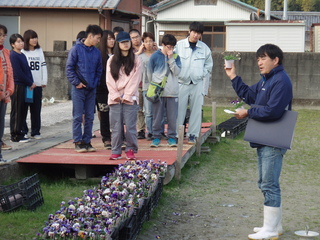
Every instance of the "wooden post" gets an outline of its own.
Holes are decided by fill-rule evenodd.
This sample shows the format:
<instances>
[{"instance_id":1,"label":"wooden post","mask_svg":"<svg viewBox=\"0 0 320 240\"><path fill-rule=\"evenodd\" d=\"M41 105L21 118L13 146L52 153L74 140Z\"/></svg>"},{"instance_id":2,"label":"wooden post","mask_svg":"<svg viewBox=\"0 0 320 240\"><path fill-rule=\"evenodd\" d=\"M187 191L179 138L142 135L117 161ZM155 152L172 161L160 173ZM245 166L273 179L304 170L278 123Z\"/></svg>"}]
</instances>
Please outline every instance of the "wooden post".
<instances>
[{"instance_id":1,"label":"wooden post","mask_svg":"<svg viewBox=\"0 0 320 240\"><path fill-rule=\"evenodd\" d=\"M215 137L216 135L216 102L212 102L212 131L211 136Z\"/></svg>"},{"instance_id":2,"label":"wooden post","mask_svg":"<svg viewBox=\"0 0 320 240\"><path fill-rule=\"evenodd\" d=\"M178 139L177 156L177 160L175 166L175 178L179 181L180 181L181 175L181 169L182 153L183 149L184 131L184 125L179 125L178 135Z\"/></svg>"},{"instance_id":3,"label":"wooden post","mask_svg":"<svg viewBox=\"0 0 320 240\"><path fill-rule=\"evenodd\" d=\"M203 118L202 120L202 113L201 116L201 123L200 128L199 135L196 141L196 155L199 156L201 155L201 141L202 135L201 137L202 122Z\"/></svg>"}]
</instances>

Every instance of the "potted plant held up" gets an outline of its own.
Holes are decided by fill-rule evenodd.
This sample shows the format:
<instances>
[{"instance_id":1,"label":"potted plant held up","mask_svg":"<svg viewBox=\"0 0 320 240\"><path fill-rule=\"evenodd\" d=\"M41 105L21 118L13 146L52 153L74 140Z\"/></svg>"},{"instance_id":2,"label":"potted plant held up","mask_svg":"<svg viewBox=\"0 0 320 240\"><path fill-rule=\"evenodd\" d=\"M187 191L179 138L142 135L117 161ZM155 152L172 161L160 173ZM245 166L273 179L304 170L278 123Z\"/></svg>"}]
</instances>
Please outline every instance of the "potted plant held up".
<instances>
[{"instance_id":1,"label":"potted plant held up","mask_svg":"<svg viewBox=\"0 0 320 240\"><path fill-rule=\"evenodd\" d=\"M241 58L241 54L238 52L234 51L232 52L223 52L223 57L225 61L225 67L230 69L231 67L232 69L232 64L233 64L235 60L240 60Z\"/></svg>"}]
</instances>

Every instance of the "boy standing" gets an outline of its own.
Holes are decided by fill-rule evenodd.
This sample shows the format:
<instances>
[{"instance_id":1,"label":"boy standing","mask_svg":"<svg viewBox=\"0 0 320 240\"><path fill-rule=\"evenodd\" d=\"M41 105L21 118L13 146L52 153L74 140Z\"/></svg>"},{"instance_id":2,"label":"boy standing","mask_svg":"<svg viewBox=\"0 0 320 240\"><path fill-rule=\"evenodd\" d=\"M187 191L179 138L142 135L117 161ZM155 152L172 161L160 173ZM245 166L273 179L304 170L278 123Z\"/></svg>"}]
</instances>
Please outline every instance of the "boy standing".
<instances>
[{"instance_id":1,"label":"boy standing","mask_svg":"<svg viewBox=\"0 0 320 240\"><path fill-rule=\"evenodd\" d=\"M68 55L66 67L66 74L69 81L72 85L71 93L73 105L73 137L75 145L75 151L80 153L87 152L93 152L97 150L91 145L93 119L94 121L94 113L96 94L96 88L102 73L102 60L100 51L94 46L99 43L103 33L101 28L96 25L89 25L86 30L86 39L77 39L75 46L72 47ZM82 117L84 115L84 130L82 134Z\"/></svg>"},{"instance_id":2,"label":"boy standing","mask_svg":"<svg viewBox=\"0 0 320 240\"><path fill-rule=\"evenodd\" d=\"M147 71L148 78L150 82L152 81L159 84L163 81L167 75L167 78L163 93L159 101L152 104L153 118L153 125L152 129L153 133L153 140L150 146L153 147L158 147L160 143L161 134L162 130L162 121L164 116L164 112L166 108L166 113L168 125L168 145L171 147L176 147L177 144L176 139L177 132L176 131L176 125L178 110L178 99L179 89L178 80L177 76L179 75L181 66L180 59L178 55L174 54L173 50L177 42L176 38L170 34L165 34L162 39L162 49L157 51L151 56L148 64Z\"/></svg>"}]
</instances>

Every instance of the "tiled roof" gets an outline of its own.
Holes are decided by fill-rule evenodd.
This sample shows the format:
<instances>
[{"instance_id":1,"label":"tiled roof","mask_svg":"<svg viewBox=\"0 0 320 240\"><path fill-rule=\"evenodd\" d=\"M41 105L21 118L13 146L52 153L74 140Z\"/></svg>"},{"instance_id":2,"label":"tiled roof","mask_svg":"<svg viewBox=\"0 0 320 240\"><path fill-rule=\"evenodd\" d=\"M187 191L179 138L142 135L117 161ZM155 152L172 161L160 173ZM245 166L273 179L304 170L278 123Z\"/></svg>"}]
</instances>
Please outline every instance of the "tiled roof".
<instances>
[{"instance_id":1,"label":"tiled roof","mask_svg":"<svg viewBox=\"0 0 320 240\"><path fill-rule=\"evenodd\" d=\"M121 0L1 0L0 3L0 8L8 7L13 8L11 7L24 8L84 8L88 9L92 8L93 9L100 8L104 9L109 8L107 9L112 9L116 8Z\"/></svg>"}]
</instances>

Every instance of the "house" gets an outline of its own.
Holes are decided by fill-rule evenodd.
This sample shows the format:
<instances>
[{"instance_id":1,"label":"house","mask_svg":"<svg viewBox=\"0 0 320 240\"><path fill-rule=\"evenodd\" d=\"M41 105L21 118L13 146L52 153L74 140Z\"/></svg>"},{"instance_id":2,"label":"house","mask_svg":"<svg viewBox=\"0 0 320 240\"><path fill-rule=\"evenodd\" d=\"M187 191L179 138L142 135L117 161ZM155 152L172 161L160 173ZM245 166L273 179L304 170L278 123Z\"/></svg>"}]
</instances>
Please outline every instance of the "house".
<instances>
[{"instance_id":1,"label":"house","mask_svg":"<svg viewBox=\"0 0 320 240\"><path fill-rule=\"evenodd\" d=\"M152 7L153 12L157 14L154 25L156 40L159 45L164 34L172 34L176 36L179 41L187 36L189 24L193 21L198 21L203 22L205 26L205 30L202 37L202 41L204 42L215 52L227 50L252 51L252 38L254 41L254 46L256 51L256 45L261 45L265 43L265 39L269 40L271 38L263 38L265 37L280 33L281 36L275 39L272 43L278 44L278 40L286 39L281 34L289 34L295 33L301 34L301 30L303 23L283 22L272 26L272 22L281 20L275 15L270 14L270 21L266 21L265 12L254 7L237 0L165 0ZM301 43L299 42L297 46L293 46L292 51L301 50ZM302 36L299 41L305 41ZM278 31L272 31L275 27ZM260 36L256 36L259 31ZM242 38L238 38L240 33Z\"/></svg>"},{"instance_id":2,"label":"house","mask_svg":"<svg viewBox=\"0 0 320 240\"><path fill-rule=\"evenodd\" d=\"M287 14L287 19L293 21L305 21L305 49L308 51L314 51L319 52L320 50L320 43L319 41L315 41L316 39L318 40L318 37L314 31L313 27L319 25L320 21L320 12L313 12L293 11L288 11ZM271 11L271 15L272 14L281 18L282 18L284 12L280 11Z\"/></svg>"},{"instance_id":3,"label":"house","mask_svg":"<svg viewBox=\"0 0 320 240\"><path fill-rule=\"evenodd\" d=\"M103 29L107 29L111 30L116 26L121 26L127 31L132 28L141 29L140 17L142 12L142 0L61 0L57 1L39 0L0 0L0 22L8 28L8 35L15 33L23 34L26 29L34 29L38 34L40 44L44 51L53 51L54 45L54 41L66 41L66 49L70 49L79 31L85 30L88 24L97 24ZM6 48L10 48L8 37L5 43Z\"/></svg>"},{"instance_id":4,"label":"house","mask_svg":"<svg viewBox=\"0 0 320 240\"><path fill-rule=\"evenodd\" d=\"M250 20L251 18L264 19L264 12L256 8L237 0L165 0L153 6L152 9L157 15L155 22L154 20L156 38L159 44L161 41L161 37L165 34L172 34L176 36L178 40L185 38L187 36L189 24L194 21L199 21L204 23L205 29L202 39L213 51L223 51L226 47L226 29L225 22L233 20ZM272 19L277 19L273 16L271 16Z\"/></svg>"}]
</instances>

